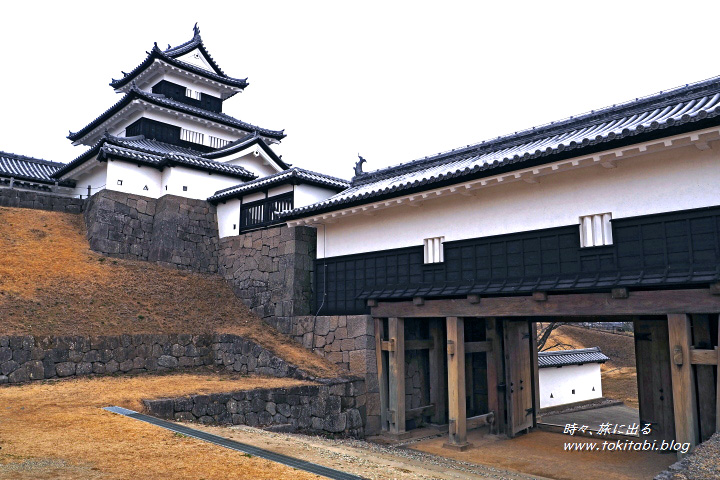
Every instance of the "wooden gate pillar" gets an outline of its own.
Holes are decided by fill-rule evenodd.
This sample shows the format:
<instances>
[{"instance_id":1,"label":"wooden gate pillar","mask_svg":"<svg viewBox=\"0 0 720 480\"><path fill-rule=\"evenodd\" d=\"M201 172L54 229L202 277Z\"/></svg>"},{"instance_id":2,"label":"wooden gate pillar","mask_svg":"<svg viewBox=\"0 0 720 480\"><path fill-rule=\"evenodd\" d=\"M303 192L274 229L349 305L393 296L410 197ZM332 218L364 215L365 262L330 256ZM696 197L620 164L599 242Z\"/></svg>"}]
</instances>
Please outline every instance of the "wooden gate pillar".
<instances>
[{"instance_id":1,"label":"wooden gate pillar","mask_svg":"<svg viewBox=\"0 0 720 480\"><path fill-rule=\"evenodd\" d=\"M383 347L383 343L388 343L383 341L384 327L384 319L380 318L374 318L374 327L376 346L376 351L377 371L379 388L380 404L380 410L381 430L386 433L389 429L387 414L388 408L388 359Z\"/></svg>"},{"instance_id":2,"label":"wooden gate pillar","mask_svg":"<svg viewBox=\"0 0 720 480\"><path fill-rule=\"evenodd\" d=\"M690 354L691 332L690 317L685 314L668 314L668 321L669 343L670 352L675 429L676 441L680 443L689 443L692 449L698 442L698 419L696 407L696 401L695 384ZM685 456L678 452L678 458Z\"/></svg>"},{"instance_id":3,"label":"wooden gate pillar","mask_svg":"<svg viewBox=\"0 0 720 480\"><path fill-rule=\"evenodd\" d=\"M470 447L467 438L466 394L465 381L465 351L464 328L464 319L456 317L446 317L447 331L448 386L449 426L449 441L442 446L462 451Z\"/></svg>"},{"instance_id":4,"label":"wooden gate pillar","mask_svg":"<svg viewBox=\"0 0 720 480\"><path fill-rule=\"evenodd\" d=\"M388 386L389 393L388 398L388 413L389 431L391 434L398 435L405 433L406 416L405 401L405 351L404 318L390 317L388 326L389 342L388 349L389 353L388 368L389 377Z\"/></svg>"},{"instance_id":5,"label":"wooden gate pillar","mask_svg":"<svg viewBox=\"0 0 720 480\"><path fill-rule=\"evenodd\" d=\"M442 321L439 319L431 319L429 324L430 338L432 343L432 347L429 351L429 383L430 403L435 406L435 412L431 419L432 423L440 425L447 423L446 414L445 363L445 352L442 331Z\"/></svg>"}]
</instances>

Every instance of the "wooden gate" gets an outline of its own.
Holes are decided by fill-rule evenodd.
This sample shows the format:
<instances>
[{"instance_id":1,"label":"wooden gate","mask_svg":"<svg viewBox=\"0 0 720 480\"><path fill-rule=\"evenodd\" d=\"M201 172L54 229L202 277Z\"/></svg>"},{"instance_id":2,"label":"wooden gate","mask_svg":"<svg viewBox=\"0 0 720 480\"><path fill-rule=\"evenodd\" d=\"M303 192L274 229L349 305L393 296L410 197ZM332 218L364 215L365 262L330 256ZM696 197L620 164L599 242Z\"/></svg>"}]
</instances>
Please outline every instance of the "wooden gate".
<instances>
[{"instance_id":1,"label":"wooden gate","mask_svg":"<svg viewBox=\"0 0 720 480\"><path fill-rule=\"evenodd\" d=\"M526 321L506 320L504 324L504 338L506 395L508 435L512 437L519 432L531 428L533 424L533 395L531 345L532 336L530 332L530 323Z\"/></svg>"},{"instance_id":2,"label":"wooden gate","mask_svg":"<svg viewBox=\"0 0 720 480\"><path fill-rule=\"evenodd\" d=\"M670 441L675 439L674 418L668 325L664 318L656 320L648 319L639 319L634 321L638 393L640 421L642 428L647 424L651 424L652 432L646 438L652 440L665 440Z\"/></svg>"}]
</instances>

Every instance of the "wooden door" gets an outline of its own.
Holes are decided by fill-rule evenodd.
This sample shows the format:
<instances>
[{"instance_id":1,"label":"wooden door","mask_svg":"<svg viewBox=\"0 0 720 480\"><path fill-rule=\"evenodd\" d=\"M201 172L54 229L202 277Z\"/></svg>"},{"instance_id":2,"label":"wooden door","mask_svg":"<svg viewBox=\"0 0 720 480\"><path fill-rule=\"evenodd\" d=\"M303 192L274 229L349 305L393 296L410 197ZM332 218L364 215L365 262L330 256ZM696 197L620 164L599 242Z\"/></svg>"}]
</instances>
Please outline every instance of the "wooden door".
<instances>
[{"instance_id":1,"label":"wooden door","mask_svg":"<svg viewBox=\"0 0 720 480\"><path fill-rule=\"evenodd\" d=\"M507 434L512 437L519 432L533 426L533 404L532 363L530 355L531 349L530 341L532 337L530 333L530 324L525 320L505 320L504 325L504 345L505 367L507 418L508 427Z\"/></svg>"},{"instance_id":2,"label":"wooden door","mask_svg":"<svg viewBox=\"0 0 720 480\"><path fill-rule=\"evenodd\" d=\"M662 318L657 320L647 319L639 319L634 321L639 410L641 428L651 423L652 432L647 436L643 435L644 439L670 441L675 439L674 419L668 326L666 320Z\"/></svg>"}]
</instances>

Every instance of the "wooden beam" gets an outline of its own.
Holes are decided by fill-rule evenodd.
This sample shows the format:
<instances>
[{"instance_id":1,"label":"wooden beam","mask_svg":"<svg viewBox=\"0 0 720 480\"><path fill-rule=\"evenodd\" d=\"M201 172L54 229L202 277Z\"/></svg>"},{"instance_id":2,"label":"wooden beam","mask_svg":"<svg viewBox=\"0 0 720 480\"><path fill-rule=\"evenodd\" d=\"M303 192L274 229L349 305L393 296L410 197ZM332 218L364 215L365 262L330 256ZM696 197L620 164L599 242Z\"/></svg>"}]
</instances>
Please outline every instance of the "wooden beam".
<instances>
[{"instance_id":1,"label":"wooden beam","mask_svg":"<svg viewBox=\"0 0 720 480\"><path fill-rule=\"evenodd\" d=\"M390 339L390 340L381 342L381 347L382 351L392 352L395 351L395 343L394 339Z\"/></svg>"},{"instance_id":2,"label":"wooden beam","mask_svg":"<svg viewBox=\"0 0 720 480\"><path fill-rule=\"evenodd\" d=\"M448 350L448 391L449 413L449 440L442 447L463 451L469 448L467 437L465 383L464 319L456 317L446 317L448 347L454 344L454 354Z\"/></svg>"},{"instance_id":3,"label":"wooden beam","mask_svg":"<svg viewBox=\"0 0 720 480\"><path fill-rule=\"evenodd\" d=\"M709 289L711 294L716 295L720 295L720 282L712 284L711 284Z\"/></svg>"},{"instance_id":4,"label":"wooden beam","mask_svg":"<svg viewBox=\"0 0 720 480\"><path fill-rule=\"evenodd\" d=\"M547 301L548 297L547 292L545 292L537 291L532 293L532 299L538 302L542 302Z\"/></svg>"},{"instance_id":5,"label":"wooden beam","mask_svg":"<svg viewBox=\"0 0 720 480\"><path fill-rule=\"evenodd\" d=\"M696 404L694 377L690 360L691 328L689 315L684 314L668 314L669 345L671 358L671 369L676 441L680 443L689 443L692 449L698 442L698 418ZM678 451L678 458L685 456Z\"/></svg>"},{"instance_id":6,"label":"wooden beam","mask_svg":"<svg viewBox=\"0 0 720 480\"><path fill-rule=\"evenodd\" d=\"M424 298L422 297L413 297L413 304L417 306L422 306L424 303Z\"/></svg>"},{"instance_id":7,"label":"wooden beam","mask_svg":"<svg viewBox=\"0 0 720 480\"><path fill-rule=\"evenodd\" d=\"M375 299L368 299L367 302L367 306L373 308L371 307L375 307L378 305L378 301Z\"/></svg>"},{"instance_id":8,"label":"wooden beam","mask_svg":"<svg viewBox=\"0 0 720 480\"><path fill-rule=\"evenodd\" d=\"M489 412L489 413L476 416L468 418L466 424L468 430L479 428L486 425L491 425L494 421L495 412Z\"/></svg>"},{"instance_id":9,"label":"wooden beam","mask_svg":"<svg viewBox=\"0 0 720 480\"><path fill-rule=\"evenodd\" d=\"M428 405L412 409L406 411L406 419L419 418L428 415L435 415L436 407L433 403Z\"/></svg>"},{"instance_id":10,"label":"wooden beam","mask_svg":"<svg viewBox=\"0 0 720 480\"><path fill-rule=\"evenodd\" d=\"M491 341L479 341L475 342L465 342L465 354L476 353L487 352L491 351L493 346Z\"/></svg>"},{"instance_id":11,"label":"wooden beam","mask_svg":"<svg viewBox=\"0 0 720 480\"><path fill-rule=\"evenodd\" d=\"M404 319L397 317L390 317L388 320L390 342L394 340L395 346L395 350L389 353L389 393L388 410L394 412L390 422L389 433L397 435L405 432L405 359L404 336Z\"/></svg>"},{"instance_id":12,"label":"wooden beam","mask_svg":"<svg viewBox=\"0 0 720 480\"><path fill-rule=\"evenodd\" d=\"M376 356L378 377L380 401L381 431L388 431L388 421L387 417L388 401L388 372L386 355L382 349L383 319L379 318L374 318L374 326L376 346Z\"/></svg>"},{"instance_id":13,"label":"wooden beam","mask_svg":"<svg viewBox=\"0 0 720 480\"><path fill-rule=\"evenodd\" d=\"M467 297L468 302L472 304L476 304L481 302L481 298L480 295L474 294L468 294Z\"/></svg>"},{"instance_id":14,"label":"wooden beam","mask_svg":"<svg viewBox=\"0 0 720 480\"><path fill-rule=\"evenodd\" d=\"M435 412L431 419L432 423L440 425L447 423L446 412L447 404L445 374L445 354L442 324L442 319L430 319L429 326L430 337L434 347L429 351L429 386L430 402L436 406Z\"/></svg>"},{"instance_id":15,"label":"wooden beam","mask_svg":"<svg viewBox=\"0 0 720 480\"><path fill-rule=\"evenodd\" d=\"M662 315L670 313L720 313L720 296L711 294L709 289L687 289L683 290L648 291L635 291L626 299L621 302L613 301L609 293L550 295L546 301L537 302L531 296L483 298L480 304L472 304L466 299L452 299L426 300L422 307L414 306L411 301L395 302L379 302L378 306L372 309L372 314L377 317L402 316L406 318L419 317L442 317L446 315L464 317L494 317L571 316Z\"/></svg>"},{"instance_id":16,"label":"wooden beam","mask_svg":"<svg viewBox=\"0 0 720 480\"><path fill-rule=\"evenodd\" d=\"M626 288L615 288L611 289L611 297L614 299L627 299L629 296L628 289Z\"/></svg>"},{"instance_id":17,"label":"wooden beam","mask_svg":"<svg viewBox=\"0 0 720 480\"><path fill-rule=\"evenodd\" d=\"M406 351L413 350L428 350L433 348L434 344L432 340L407 340L405 343L405 347Z\"/></svg>"},{"instance_id":18,"label":"wooden beam","mask_svg":"<svg viewBox=\"0 0 720 480\"><path fill-rule=\"evenodd\" d=\"M690 350L690 357L692 365L718 365L718 353L717 349L696 349L694 348Z\"/></svg>"}]
</instances>

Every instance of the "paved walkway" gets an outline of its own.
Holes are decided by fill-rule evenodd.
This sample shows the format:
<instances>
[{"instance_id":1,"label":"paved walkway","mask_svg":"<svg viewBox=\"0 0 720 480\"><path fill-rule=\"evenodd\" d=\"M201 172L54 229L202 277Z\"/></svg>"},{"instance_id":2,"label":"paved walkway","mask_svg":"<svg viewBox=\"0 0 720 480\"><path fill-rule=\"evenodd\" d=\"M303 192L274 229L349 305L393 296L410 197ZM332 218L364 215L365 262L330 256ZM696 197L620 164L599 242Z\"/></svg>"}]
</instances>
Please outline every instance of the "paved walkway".
<instances>
[{"instance_id":1,"label":"paved walkway","mask_svg":"<svg viewBox=\"0 0 720 480\"><path fill-rule=\"evenodd\" d=\"M623 434L627 425L635 424L639 424L639 410L623 405L613 405L615 406L604 407L558 414L551 414L543 415L541 423L545 423L557 425L562 425L575 423L581 425L587 425L593 430L598 430L601 423L610 423L614 428L614 425L624 425L623 430Z\"/></svg>"}]
</instances>

